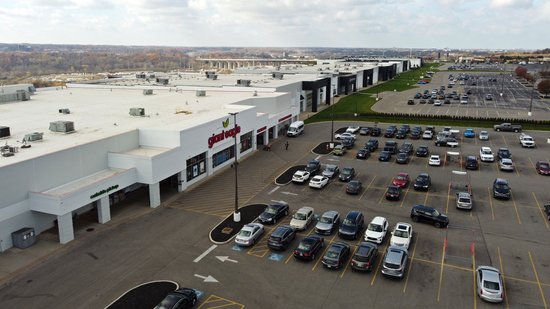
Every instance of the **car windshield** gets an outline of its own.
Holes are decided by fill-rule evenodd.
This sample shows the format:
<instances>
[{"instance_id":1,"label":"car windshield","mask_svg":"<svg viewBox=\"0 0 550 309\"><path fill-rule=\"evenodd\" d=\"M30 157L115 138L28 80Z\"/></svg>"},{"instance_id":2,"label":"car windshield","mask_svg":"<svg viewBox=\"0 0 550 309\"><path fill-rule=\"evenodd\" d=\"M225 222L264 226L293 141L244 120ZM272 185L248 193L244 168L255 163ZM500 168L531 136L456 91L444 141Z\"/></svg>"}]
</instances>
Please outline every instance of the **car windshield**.
<instances>
[{"instance_id":1,"label":"car windshield","mask_svg":"<svg viewBox=\"0 0 550 309\"><path fill-rule=\"evenodd\" d=\"M344 225L351 226L355 226L355 225L354 221L346 218L342 223Z\"/></svg>"},{"instance_id":2,"label":"car windshield","mask_svg":"<svg viewBox=\"0 0 550 309\"><path fill-rule=\"evenodd\" d=\"M339 255L340 254L336 251L333 251L331 250L326 253L325 257L332 259L337 259Z\"/></svg>"},{"instance_id":3,"label":"car windshield","mask_svg":"<svg viewBox=\"0 0 550 309\"><path fill-rule=\"evenodd\" d=\"M335 167L330 166L326 168L326 171L329 172L334 172L335 168Z\"/></svg>"},{"instance_id":4,"label":"car windshield","mask_svg":"<svg viewBox=\"0 0 550 309\"><path fill-rule=\"evenodd\" d=\"M242 230L239 232L239 236L242 236L247 237L251 235L251 231L247 230Z\"/></svg>"},{"instance_id":5,"label":"car windshield","mask_svg":"<svg viewBox=\"0 0 550 309\"><path fill-rule=\"evenodd\" d=\"M328 224L332 223L332 218L326 217L325 218L324 216L320 218L320 222L322 223L326 223Z\"/></svg>"},{"instance_id":6,"label":"car windshield","mask_svg":"<svg viewBox=\"0 0 550 309\"><path fill-rule=\"evenodd\" d=\"M269 207L266 209L266 213L271 214L275 214L277 213L277 209L274 207Z\"/></svg>"},{"instance_id":7,"label":"car windshield","mask_svg":"<svg viewBox=\"0 0 550 309\"><path fill-rule=\"evenodd\" d=\"M501 189L508 189L508 185L505 183L496 183L496 188Z\"/></svg>"},{"instance_id":8,"label":"car windshield","mask_svg":"<svg viewBox=\"0 0 550 309\"><path fill-rule=\"evenodd\" d=\"M419 182L423 182L426 178L427 180L427 177L422 175L421 175L419 176L418 176L416 180Z\"/></svg>"},{"instance_id":9,"label":"car windshield","mask_svg":"<svg viewBox=\"0 0 550 309\"><path fill-rule=\"evenodd\" d=\"M372 224L371 222L368 226L368 230L371 231L378 232L382 232L383 230L382 226L377 224Z\"/></svg>"},{"instance_id":10,"label":"car windshield","mask_svg":"<svg viewBox=\"0 0 550 309\"><path fill-rule=\"evenodd\" d=\"M408 232L403 230L396 230L393 235L397 237L406 238L408 238Z\"/></svg>"},{"instance_id":11,"label":"car windshield","mask_svg":"<svg viewBox=\"0 0 550 309\"><path fill-rule=\"evenodd\" d=\"M307 167L308 165L308 168L315 168L316 166L316 164L314 163L308 163Z\"/></svg>"},{"instance_id":12,"label":"car windshield","mask_svg":"<svg viewBox=\"0 0 550 309\"><path fill-rule=\"evenodd\" d=\"M388 190L389 193L396 193L398 192L398 188L396 187L389 187Z\"/></svg>"},{"instance_id":13,"label":"car windshield","mask_svg":"<svg viewBox=\"0 0 550 309\"><path fill-rule=\"evenodd\" d=\"M396 179L399 180L406 180L407 179L406 176L403 175L400 175L396 176Z\"/></svg>"},{"instance_id":14,"label":"car windshield","mask_svg":"<svg viewBox=\"0 0 550 309\"><path fill-rule=\"evenodd\" d=\"M306 251L311 249L312 245L313 244L309 243L301 242L298 247L299 250L306 250Z\"/></svg>"},{"instance_id":15,"label":"car windshield","mask_svg":"<svg viewBox=\"0 0 550 309\"><path fill-rule=\"evenodd\" d=\"M548 169L550 166L550 165L545 163L541 163L540 162L539 167L543 169Z\"/></svg>"},{"instance_id":16,"label":"car windshield","mask_svg":"<svg viewBox=\"0 0 550 309\"><path fill-rule=\"evenodd\" d=\"M500 290L498 282L494 282L485 280L483 283L484 288L488 289L493 290L499 291Z\"/></svg>"},{"instance_id":17,"label":"car windshield","mask_svg":"<svg viewBox=\"0 0 550 309\"><path fill-rule=\"evenodd\" d=\"M294 219L300 220L304 220L306 219L306 215L302 213L297 213L294 215Z\"/></svg>"},{"instance_id":18,"label":"car windshield","mask_svg":"<svg viewBox=\"0 0 550 309\"><path fill-rule=\"evenodd\" d=\"M469 198L461 197L460 199L459 197L459 202L466 203L470 203L470 199Z\"/></svg>"},{"instance_id":19,"label":"car windshield","mask_svg":"<svg viewBox=\"0 0 550 309\"><path fill-rule=\"evenodd\" d=\"M434 209L432 213L433 216L435 217L440 216L440 213L436 210Z\"/></svg>"},{"instance_id":20,"label":"car windshield","mask_svg":"<svg viewBox=\"0 0 550 309\"><path fill-rule=\"evenodd\" d=\"M482 153L485 154L489 155L493 153L489 150L482 150Z\"/></svg>"},{"instance_id":21,"label":"car windshield","mask_svg":"<svg viewBox=\"0 0 550 309\"><path fill-rule=\"evenodd\" d=\"M351 174L351 170L352 172L351 168L345 168L342 170L342 174L344 175L348 175Z\"/></svg>"}]
</instances>

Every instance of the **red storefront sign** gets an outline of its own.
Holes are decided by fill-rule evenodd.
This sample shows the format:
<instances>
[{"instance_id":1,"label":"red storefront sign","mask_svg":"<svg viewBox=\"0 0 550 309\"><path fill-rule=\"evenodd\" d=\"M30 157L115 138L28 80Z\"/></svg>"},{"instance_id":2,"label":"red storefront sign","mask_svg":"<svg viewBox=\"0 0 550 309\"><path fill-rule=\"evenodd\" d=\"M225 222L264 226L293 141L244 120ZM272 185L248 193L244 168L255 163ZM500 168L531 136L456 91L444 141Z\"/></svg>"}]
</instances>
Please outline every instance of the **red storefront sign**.
<instances>
[{"instance_id":1,"label":"red storefront sign","mask_svg":"<svg viewBox=\"0 0 550 309\"><path fill-rule=\"evenodd\" d=\"M227 138L232 138L241 132L241 127L237 125L237 126L228 130L222 130L220 133L216 134L212 134L212 136L208 138L208 147L211 148L217 143Z\"/></svg>"}]
</instances>

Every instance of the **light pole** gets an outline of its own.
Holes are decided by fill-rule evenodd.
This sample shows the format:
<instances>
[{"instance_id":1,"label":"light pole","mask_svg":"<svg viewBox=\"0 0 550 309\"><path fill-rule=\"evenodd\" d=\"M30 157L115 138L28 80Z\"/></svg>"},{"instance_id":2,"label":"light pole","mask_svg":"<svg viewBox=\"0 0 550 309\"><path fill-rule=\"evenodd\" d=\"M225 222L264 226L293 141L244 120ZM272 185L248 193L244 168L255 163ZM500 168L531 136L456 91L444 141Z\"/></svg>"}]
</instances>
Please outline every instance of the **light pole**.
<instances>
[{"instance_id":1,"label":"light pole","mask_svg":"<svg viewBox=\"0 0 550 309\"><path fill-rule=\"evenodd\" d=\"M330 138L332 144L334 140L334 91L333 91L331 108L331 140Z\"/></svg>"},{"instance_id":2,"label":"light pole","mask_svg":"<svg viewBox=\"0 0 550 309\"><path fill-rule=\"evenodd\" d=\"M535 86L533 83L533 86L530 97L530 103L529 107L528 116L531 117L532 115L532 108L533 98L533 94Z\"/></svg>"},{"instance_id":3,"label":"light pole","mask_svg":"<svg viewBox=\"0 0 550 309\"><path fill-rule=\"evenodd\" d=\"M232 115L234 119L234 155L235 161L234 159L235 181L235 204L234 206L235 208L233 216L234 222L240 222L241 217L238 208L238 169L237 148L237 112L233 112L235 113L229 113L229 115Z\"/></svg>"}]
</instances>

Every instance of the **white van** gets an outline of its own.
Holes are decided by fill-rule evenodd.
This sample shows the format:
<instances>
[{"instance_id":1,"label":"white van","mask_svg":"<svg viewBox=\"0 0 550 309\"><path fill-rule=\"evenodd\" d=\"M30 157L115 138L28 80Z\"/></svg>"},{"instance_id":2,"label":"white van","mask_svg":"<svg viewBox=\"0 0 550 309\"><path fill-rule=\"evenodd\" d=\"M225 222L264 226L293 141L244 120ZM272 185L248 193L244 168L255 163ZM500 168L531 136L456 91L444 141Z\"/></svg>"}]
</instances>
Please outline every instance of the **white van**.
<instances>
[{"instance_id":1,"label":"white van","mask_svg":"<svg viewBox=\"0 0 550 309\"><path fill-rule=\"evenodd\" d=\"M295 121L297 122L293 122L289 127L287 131L287 136L291 137L295 137L303 133L304 129L304 122L302 121Z\"/></svg>"}]
</instances>

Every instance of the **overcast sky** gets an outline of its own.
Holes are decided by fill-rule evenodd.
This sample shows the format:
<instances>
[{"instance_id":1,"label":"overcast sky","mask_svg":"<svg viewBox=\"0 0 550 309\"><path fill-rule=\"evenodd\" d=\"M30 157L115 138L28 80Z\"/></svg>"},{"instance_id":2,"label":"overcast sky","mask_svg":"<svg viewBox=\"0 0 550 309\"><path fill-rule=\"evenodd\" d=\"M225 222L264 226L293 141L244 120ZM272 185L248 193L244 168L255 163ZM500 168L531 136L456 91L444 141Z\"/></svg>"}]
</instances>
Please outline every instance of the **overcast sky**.
<instances>
[{"instance_id":1,"label":"overcast sky","mask_svg":"<svg viewBox=\"0 0 550 309\"><path fill-rule=\"evenodd\" d=\"M296 47L368 47L439 48L537 49L550 47L550 0L246 0L25 0L21 1L0 0L0 43L28 43L191 46Z\"/></svg>"}]
</instances>

